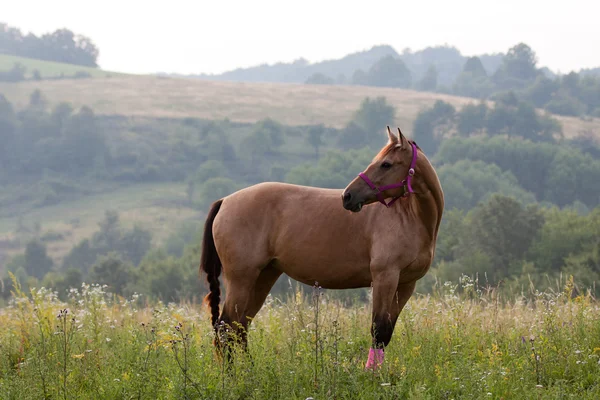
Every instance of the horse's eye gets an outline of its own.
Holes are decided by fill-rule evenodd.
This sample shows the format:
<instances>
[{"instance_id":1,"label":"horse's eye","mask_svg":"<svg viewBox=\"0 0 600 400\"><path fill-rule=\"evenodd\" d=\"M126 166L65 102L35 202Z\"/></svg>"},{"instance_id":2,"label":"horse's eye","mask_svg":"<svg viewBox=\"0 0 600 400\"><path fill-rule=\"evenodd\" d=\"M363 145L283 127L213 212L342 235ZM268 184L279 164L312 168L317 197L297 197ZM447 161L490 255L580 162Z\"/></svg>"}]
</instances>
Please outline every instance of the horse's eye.
<instances>
[{"instance_id":1,"label":"horse's eye","mask_svg":"<svg viewBox=\"0 0 600 400\"><path fill-rule=\"evenodd\" d=\"M391 168L392 164L386 161L385 161L381 164L381 168L386 169L387 169Z\"/></svg>"}]
</instances>

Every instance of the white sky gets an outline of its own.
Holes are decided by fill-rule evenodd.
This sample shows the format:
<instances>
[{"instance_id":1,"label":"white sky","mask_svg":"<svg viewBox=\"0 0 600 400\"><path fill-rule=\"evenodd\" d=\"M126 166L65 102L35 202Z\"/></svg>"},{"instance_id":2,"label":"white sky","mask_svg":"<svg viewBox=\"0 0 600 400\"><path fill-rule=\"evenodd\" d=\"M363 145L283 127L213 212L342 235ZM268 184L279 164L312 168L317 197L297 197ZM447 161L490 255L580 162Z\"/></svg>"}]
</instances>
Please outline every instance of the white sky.
<instances>
[{"instance_id":1,"label":"white sky","mask_svg":"<svg viewBox=\"0 0 600 400\"><path fill-rule=\"evenodd\" d=\"M281 61L286 62L303 57L312 62L341 57L349 53L367 49L377 44L390 44L400 53L406 46L416 51L427 46L446 44L454 45L465 55L507 51L509 47L522 41L531 46L538 56L539 65L562 72L600 66L600 2L592 0L571 0L567 2L555 0L506 0L502 1L468 0L436 0L387 1L373 0L356 2L333 0L272 1L268 0L227 1L210 0L184 1L90 0L2 0L0 20L28 32L43 33L64 27L90 37L100 49L99 64L104 69L134 73L172 72L183 73L219 73L231 69Z\"/></svg>"}]
</instances>

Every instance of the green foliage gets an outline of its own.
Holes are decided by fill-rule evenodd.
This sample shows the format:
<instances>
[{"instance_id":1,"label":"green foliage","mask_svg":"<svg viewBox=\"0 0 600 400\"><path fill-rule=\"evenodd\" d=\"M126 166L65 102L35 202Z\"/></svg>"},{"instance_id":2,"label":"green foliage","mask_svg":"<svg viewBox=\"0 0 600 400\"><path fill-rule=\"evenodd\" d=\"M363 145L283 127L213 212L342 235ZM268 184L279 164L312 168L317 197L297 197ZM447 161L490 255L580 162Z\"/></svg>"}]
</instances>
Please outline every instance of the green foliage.
<instances>
[{"instance_id":1,"label":"green foliage","mask_svg":"<svg viewBox=\"0 0 600 400\"><path fill-rule=\"evenodd\" d=\"M435 158L436 163L451 164L464 159L477 160L496 164L504 171L511 171L517 179L521 187L535 195L538 201L546 201L562 206L568 205L577 199L590 207L595 207L599 200L597 194L600 190L600 161L587 154L582 154L565 145L559 145L547 143L536 143L520 140L510 140L499 138L478 138L462 139L458 138L443 142Z\"/></svg>"},{"instance_id":2,"label":"green foliage","mask_svg":"<svg viewBox=\"0 0 600 400\"><path fill-rule=\"evenodd\" d=\"M63 263L63 270L73 268L81 270L85 278L90 268L97 263L98 257L106 255L113 252L127 262L137 266L142 259L151 248L152 236L150 232L145 230L138 226L134 226L131 230L123 230L120 225L119 216L117 212L110 210L106 210L104 220L99 223L99 230L93 234L90 239L84 239L71 249L71 250L65 257Z\"/></svg>"},{"instance_id":3,"label":"green foliage","mask_svg":"<svg viewBox=\"0 0 600 400\"><path fill-rule=\"evenodd\" d=\"M361 171L362 171L372 158L372 151L366 148L359 150L351 150L347 152L331 151L321 158L317 164L305 164L292 168L286 176L286 181L290 183L319 187L330 188L343 188Z\"/></svg>"},{"instance_id":4,"label":"green foliage","mask_svg":"<svg viewBox=\"0 0 600 400\"><path fill-rule=\"evenodd\" d=\"M66 29L59 29L51 33L47 33L39 37L30 32L25 36L19 29L10 26L4 23L0 23L0 47L4 53L14 55L44 60L55 61L92 67L97 67L97 58L99 53L98 49L90 39Z\"/></svg>"},{"instance_id":5,"label":"green foliage","mask_svg":"<svg viewBox=\"0 0 600 400\"><path fill-rule=\"evenodd\" d=\"M486 117L488 112L488 108L485 103L476 104L468 104L463 107L457 115L457 129L459 133L464 136L468 136L482 132L486 126Z\"/></svg>"},{"instance_id":6,"label":"green foliage","mask_svg":"<svg viewBox=\"0 0 600 400\"><path fill-rule=\"evenodd\" d=\"M343 148L348 149L356 149L368 146L372 149L380 149L386 142L385 127L392 124L395 119L395 108L391 105L387 103L386 98L381 96L373 99L368 97L363 100L359 108L355 113L352 119L340 133L338 140L338 144Z\"/></svg>"},{"instance_id":7,"label":"green foliage","mask_svg":"<svg viewBox=\"0 0 600 400\"><path fill-rule=\"evenodd\" d=\"M131 280L131 276L133 272L133 266L125 262L115 252L110 252L104 256L100 256L90 270L89 277L89 281L103 285L107 285L110 291L120 295L124 295L124 289Z\"/></svg>"},{"instance_id":8,"label":"green foliage","mask_svg":"<svg viewBox=\"0 0 600 400\"><path fill-rule=\"evenodd\" d=\"M334 79L324 74L320 73L315 73L306 79L305 83L308 84L321 84L330 85L335 83Z\"/></svg>"},{"instance_id":9,"label":"green foliage","mask_svg":"<svg viewBox=\"0 0 600 400\"><path fill-rule=\"evenodd\" d=\"M536 202L535 196L521 188L515 176L509 171L504 172L496 164L487 164L482 161L459 160L455 163L442 165L438 170L438 175L444 189L445 205L448 209L456 208L468 211L478 204L486 201L493 194L497 193L516 198L522 205Z\"/></svg>"},{"instance_id":10,"label":"green foliage","mask_svg":"<svg viewBox=\"0 0 600 400\"><path fill-rule=\"evenodd\" d=\"M17 82L25 80L25 76L26 68L23 64L19 62L15 62L13 66L10 70L6 71L0 71L0 82Z\"/></svg>"},{"instance_id":11,"label":"green foliage","mask_svg":"<svg viewBox=\"0 0 600 400\"><path fill-rule=\"evenodd\" d=\"M322 145L324 145L324 142L322 138L325 132L325 128L323 124L320 124L315 126L311 126L308 130L306 140L308 144L312 146L315 150L315 157L318 162L319 159L319 150Z\"/></svg>"},{"instance_id":12,"label":"green foliage","mask_svg":"<svg viewBox=\"0 0 600 400\"><path fill-rule=\"evenodd\" d=\"M392 105L388 104L385 97L380 96L373 99L368 97L363 100L359 108L355 113L353 119L367 134L367 144L371 144L373 142L373 138L379 143L379 147L382 147L381 140L377 140L381 138L380 132L395 119L395 109Z\"/></svg>"},{"instance_id":13,"label":"green foliage","mask_svg":"<svg viewBox=\"0 0 600 400\"><path fill-rule=\"evenodd\" d=\"M202 208L208 207L211 203L232 193L237 190L237 184L232 179L223 177L208 178L201 186L199 190L200 201L198 205Z\"/></svg>"},{"instance_id":14,"label":"green foliage","mask_svg":"<svg viewBox=\"0 0 600 400\"><path fill-rule=\"evenodd\" d=\"M537 57L534 51L527 44L520 43L510 48L503 61L502 65L493 78L502 88L509 88L522 86L524 82L535 80L538 75L538 71L536 66L537 62Z\"/></svg>"},{"instance_id":15,"label":"green foliage","mask_svg":"<svg viewBox=\"0 0 600 400\"><path fill-rule=\"evenodd\" d=\"M372 86L407 88L411 86L412 82L412 78L410 70L409 70L401 59L389 55L382 58L371 67L368 72L366 78L366 84Z\"/></svg>"},{"instance_id":16,"label":"green foliage","mask_svg":"<svg viewBox=\"0 0 600 400\"><path fill-rule=\"evenodd\" d=\"M600 208L596 208L587 215L579 215L573 210L560 210L554 207L545 213L546 222L540 232L540 236L533 244L529 254L536 264L548 271L559 272L564 265L565 261L571 256L578 258L580 254L587 254L592 251L597 244L600 236Z\"/></svg>"},{"instance_id":17,"label":"green foliage","mask_svg":"<svg viewBox=\"0 0 600 400\"><path fill-rule=\"evenodd\" d=\"M494 281L508 277L511 271L509 269L512 264L521 260L538 234L544 222L542 213L537 209L537 205L530 205L523 208L518 201L509 197L494 194L487 202L476 207L473 211L471 243L489 257L492 261L495 274Z\"/></svg>"},{"instance_id":18,"label":"green foliage","mask_svg":"<svg viewBox=\"0 0 600 400\"><path fill-rule=\"evenodd\" d=\"M441 100L437 100L432 107L421 111L416 117L413 127L413 137L423 151L430 156L436 153L439 144L454 124L456 110L452 105Z\"/></svg>"},{"instance_id":19,"label":"green foliage","mask_svg":"<svg viewBox=\"0 0 600 400\"><path fill-rule=\"evenodd\" d=\"M479 57L469 57L464 65L461 74L456 79L453 85L453 92L458 95L479 98L486 98L493 92L494 86L487 74Z\"/></svg>"},{"instance_id":20,"label":"green foliage","mask_svg":"<svg viewBox=\"0 0 600 400\"><path fill-rule=\"evenodd\" d=\"M432 64L427 70L425 74L422 79L418 82L417 86L419 90L428 91L435 91L437 84L438 75L437 68Z\"/></svg>"},{"instance_id":21,"label":"green foliage","mask_svg":"<svg viewBox=\"0 0 600 400\"><path fill-rule=\"evenodd\" d=\"M26 245L23 263L23 266L27 274L41 280L46 273L52 269L54 262L47 254L46 246L41 242L37 240L32 240Z\"/></svg>"}]
</instances>

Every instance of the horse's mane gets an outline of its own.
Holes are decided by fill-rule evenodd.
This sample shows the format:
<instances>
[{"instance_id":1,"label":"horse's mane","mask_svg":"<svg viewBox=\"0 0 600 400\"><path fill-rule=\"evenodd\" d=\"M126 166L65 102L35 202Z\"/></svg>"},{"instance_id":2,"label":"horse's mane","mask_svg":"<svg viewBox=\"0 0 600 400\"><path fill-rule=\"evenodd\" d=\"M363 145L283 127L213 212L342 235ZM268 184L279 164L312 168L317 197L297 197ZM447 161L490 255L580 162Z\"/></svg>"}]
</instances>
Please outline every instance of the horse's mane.
<instances>
[{"instance_id":1,"label":"horse's mane","mask_svg":"<svg viewBox=\"0 0 600 400\"><path fill-rule=\"evenodd\" d=\"M384 157L390 153L396 146L397 145L393 143L389 143L383 148L382 148L375 158L379 158ZM417 149L422 150L414 140L406 139L407 141L410 145L414 144L417 148Z\"/></svg>"}]
</instances>

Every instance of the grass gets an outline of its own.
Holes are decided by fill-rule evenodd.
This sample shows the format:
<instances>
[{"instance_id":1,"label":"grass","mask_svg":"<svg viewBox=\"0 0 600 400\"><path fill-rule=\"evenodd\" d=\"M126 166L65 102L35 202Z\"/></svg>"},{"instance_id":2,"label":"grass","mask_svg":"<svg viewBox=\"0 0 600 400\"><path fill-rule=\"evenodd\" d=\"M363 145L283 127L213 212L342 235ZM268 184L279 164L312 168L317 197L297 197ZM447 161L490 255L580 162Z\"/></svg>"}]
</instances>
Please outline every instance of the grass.
<instances>
[{"instance_id":1,"label":"grass","mask_svg":"<svg viewBox=\"0 0 600 400\"><path fill-rule=\"evenodd\" d=\"M124 74L115 72L107 71L98 68L94 68L70 64L40 60L17 56L2 54L0 54L0 71L6 71L11 69L15 63L20 63L27 68L26 75L27 78L32 78L34 70L39 70L41 78L51 78L60 77L61 75L68 76L72 76L78 72L87 72L93 77L98 78L100 77L105 78L108 76L119 76Z\"/></svg>"},{"instance_id":2,"label":"grass","mask_svg":"<svg viewBox=\"0 0 600 400\"><path fill-rule=\"evenodd\" d=\"M230 367L216 358L212 345L213 335L205 309L193 304L151 304L136 294L131 299L117 298L96 285L83 285L79 290L72 289L66 302L59 301L54 293L41 287L26 294L18 290L8 306L0 310L0 398L179 399L350 399L457 399L549 399L562 398L595 399L600 396L600 307L596 300L586 295L572 296L572 280L555 292L532 293L531 300L502 300L494 290L481 290L468 279L458 284L438 285L432 296L412 296L400 317L382 369L376 373L364 371L364 366L370 342L369 329L370 306L363 304L345 306L314 288L312 293L295 292L284 303L270 297L250 327L250 358L240 353Z\"/></svg>"},{"instance_id":3,"label":"grass","mask_svg":"<svg viewBox=\"0 0 600 400\"><path fill-rule=\"evenodd\" d=\"M190 117L217 120L228 118L232 121L250 123L268 117L288 125L298 125L322 123L332 127L341 128L348 122L365 97L385 96L389 102L398 109L395 124L409 131L419 110L432 105L438 99L449 102L459 109L466 104L477 100L463 97L401 89L357 86L343 86L267 83L220 82L183 78L171 78L150 76L115 77L83 80L67 80L0 84L0 92L19 107L26 105L33 90L40 88L52 104L67 101L76 106L89 105L97 114L130 116L179 118ZM567 137L573 137L585 133L600 134L600 118L586 120L573 117L559 117Z\"/></svg>"},{"instance_id":4,"label":"grass","mask_svg":"<svg viewBox=\"0 0 600 400\"><path fill-rule=\"evenodd\" d=\"M184 205L186 197L186 185L182 183L165 183L161 184L138 184L80 198L73 201L64 201L55 205L38 208L22 213L14 212L11 216L7 215L0 219L0 242L14 240L19 220L17 216L21 216L23 225L31 230L36 221L41 223L42 233L53 232L63 235L64 239L48 243L48 254L58 262L80 240L91 236L98 228L98 223L104 219L104 211L110 209L118 211L123 228L131 228L135 223L151 231L155 244L159 244L178 228L182 222L203 217L203 213ZM27 239L24 235L19 246L4 251L9 256L22 253Z\"/></svg>"}]
</instances>

